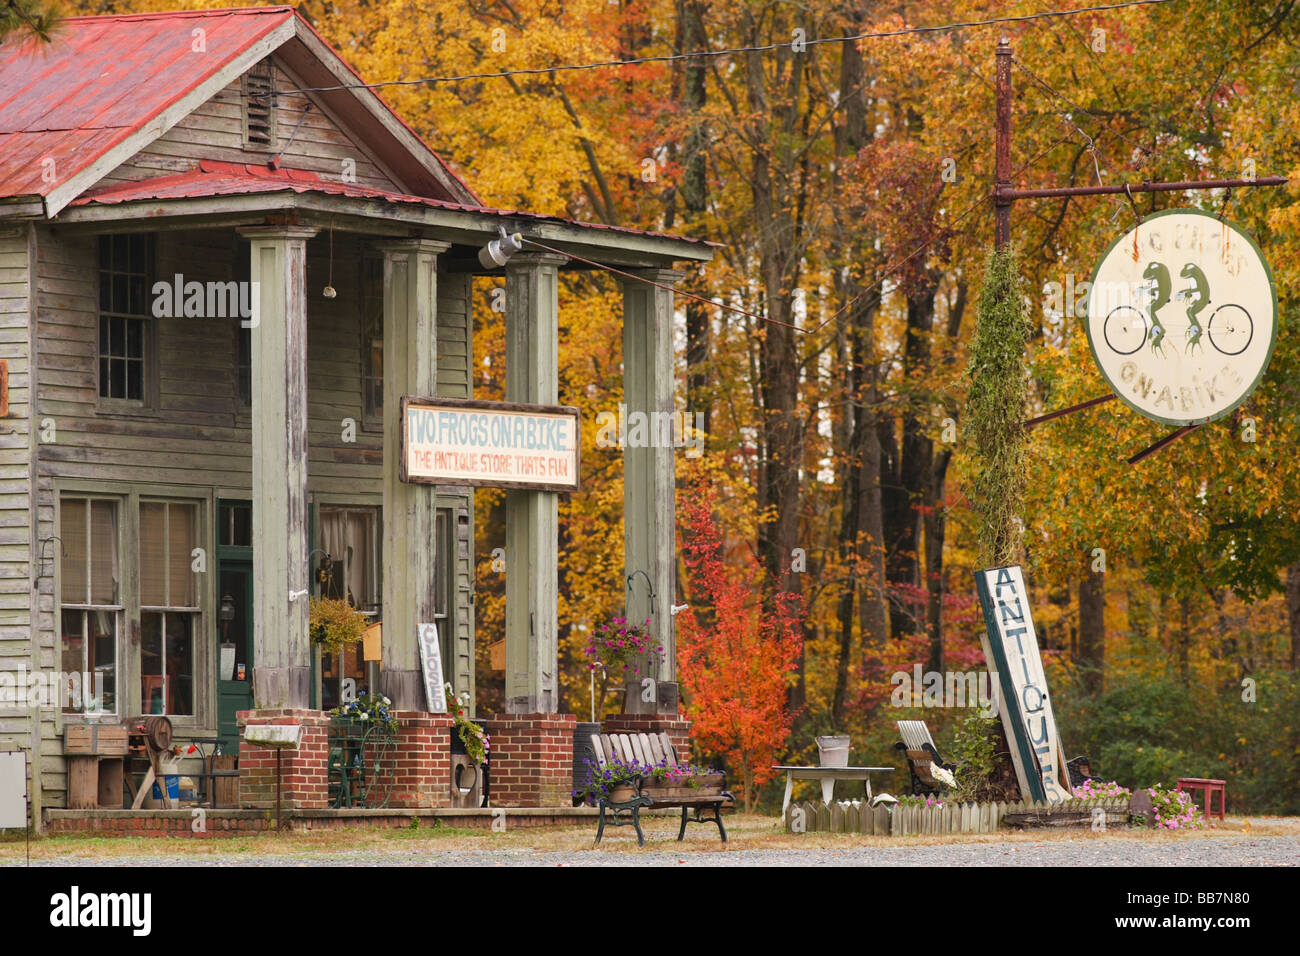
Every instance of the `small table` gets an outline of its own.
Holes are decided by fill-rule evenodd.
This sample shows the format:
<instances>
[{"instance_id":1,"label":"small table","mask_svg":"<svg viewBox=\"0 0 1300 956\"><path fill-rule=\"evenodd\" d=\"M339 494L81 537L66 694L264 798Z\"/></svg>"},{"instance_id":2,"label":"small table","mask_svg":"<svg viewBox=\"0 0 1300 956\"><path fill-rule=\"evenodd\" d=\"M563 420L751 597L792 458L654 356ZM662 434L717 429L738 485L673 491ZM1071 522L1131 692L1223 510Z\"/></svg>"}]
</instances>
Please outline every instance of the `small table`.
<instances>
[{"instance_id":1,"label":"small table","mask_svg":"<svg viewBox=\"0 0 1300 956\"><path fill-rule=\"evenodd\" d=\"M828 804L832 801L836 779L864 781L866 798L869 803L873 797L870 776L872 772L893 773L895 767L815 767L774 765L773 769L786 772L786 784L782 808L783 817L789 808L794 779L819 779L822 785L823 801Z\"/></svg>"},{"instance_id":2,"label":"small table","mask_svg":"<svg viewBox=\"0 0 1300 956\"><path fill-rule=\"evenodd\" d=\"M1216 791L1219 795L1219 806L1217 814L1219 820L1225 820L1226 781L1218 779L1204 778L1179 778L1176 787L1178 791L1188 790L1193 791L1200 789L1203 794L1204 808L1203 812L1207 820L1213 815L1212 811L1213 795Z\"/></svg>"}]
</instances>

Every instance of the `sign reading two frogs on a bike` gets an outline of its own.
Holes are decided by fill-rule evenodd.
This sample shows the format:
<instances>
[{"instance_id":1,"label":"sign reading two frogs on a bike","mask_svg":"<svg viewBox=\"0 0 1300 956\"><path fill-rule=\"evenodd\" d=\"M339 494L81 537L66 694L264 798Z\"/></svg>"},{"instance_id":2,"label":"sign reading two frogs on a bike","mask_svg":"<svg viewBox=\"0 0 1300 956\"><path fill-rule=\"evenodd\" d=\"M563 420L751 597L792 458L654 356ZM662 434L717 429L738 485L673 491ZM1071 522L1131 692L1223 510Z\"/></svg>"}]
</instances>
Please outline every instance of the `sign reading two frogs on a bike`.
<instances>
[{"instance_id":1,"label":"sign reading two frogs on a bike","mask_svg":"<svg viewBox=\"0 0 1300 956\"><path fill-rule=\"evenodd\" d=\"M1088 304L1087 333L1097 365L1115 394L1140 414L1165 424L1188 425L1212 421L1228 414L1253 392L1268 364L1276 335L1277 299L1271 271L1252 237L1236 226L1200 209L1172 209L1148 216L1112 243L1094 271Z\"/></svg>"}]
</instances>

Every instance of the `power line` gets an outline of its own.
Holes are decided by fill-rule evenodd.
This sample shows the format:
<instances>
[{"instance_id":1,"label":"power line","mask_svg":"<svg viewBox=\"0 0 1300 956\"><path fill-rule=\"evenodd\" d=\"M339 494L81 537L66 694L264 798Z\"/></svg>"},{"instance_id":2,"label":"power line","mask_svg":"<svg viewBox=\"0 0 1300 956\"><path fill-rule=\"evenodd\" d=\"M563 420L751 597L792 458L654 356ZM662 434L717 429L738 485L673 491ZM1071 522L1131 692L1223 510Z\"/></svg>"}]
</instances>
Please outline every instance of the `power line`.
<instances>
[{"instance_id":1,"label":"power line","mask_svg":"<svg viewBox=\"0 0 1300 956\"><path fill-rule=\"evenodd\" d=\"M391 86L422 85L520 76L541 75L563 72L622 67L634 65L726 56L790 49L798 52L813 46L938 33L985 26L1036 21L1143 6L1163 5L1176 0L1124 0L1124 1L1070 10L1053 11L958 22L940 25L899 29L891 31L799 40L789 42L602 61L587 63L456 75L282 90L253 96L270 96L297 93L329 92L351 89L374 89Z\"/></svg>"}]
</instances>

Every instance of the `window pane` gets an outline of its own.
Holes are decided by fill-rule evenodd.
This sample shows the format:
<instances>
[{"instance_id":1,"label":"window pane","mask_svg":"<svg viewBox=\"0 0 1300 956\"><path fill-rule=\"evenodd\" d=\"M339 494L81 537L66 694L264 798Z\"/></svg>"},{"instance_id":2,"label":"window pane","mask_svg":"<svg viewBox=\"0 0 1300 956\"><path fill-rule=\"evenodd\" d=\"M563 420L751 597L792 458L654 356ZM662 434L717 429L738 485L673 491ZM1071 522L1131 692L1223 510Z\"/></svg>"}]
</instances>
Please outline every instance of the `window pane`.
<instances>
[{"instance_id":1,"label":"window pane","mask_svg":"<svg viewBox=\"0 0 1300 956\"><path fill-rule=\"evenodd\" d=\"M87 667L91 682L84 690L86 709L93 710L97 707L107 712L116 712L116 699L117 625L118 613L111 611L87 611L87 620L89 631Z\"/></svg>"},{"instance_id":2,"label":"window pane","mask_svg":"<svg viewBox=\"0 0 1300 956\"><path fill-rule=\"evenodd\" d=\"M435 594L434 609L435 617L444 618L448 615L448 579L447 568L454 563L453 559L454 553L450 550L451 542L449 533L450 523L450 509L439 508L435 516L435 560L436 566L434 571L435 581Z\"/></svg>"},{"instance_id":3,"label":"window pane","mask_svg":"<svg viewBox=\"0 0 1300 956\"><path fill-rule=\"evenodd\" d=\"M91 603L113 605L119 604L119 582L117 518L117 506L115 502L103 500L91 501L91 537L90 546L92 583L91 594Z\"/></svg>"},{"instance_id":4,"label":"window pane","mask_svg":"<svg viewBox=\"0 0 1300 956\"><path fill-rule=\"evenodd\" d=\"M143 714L164 714L163 679L163 612L143 612L141 616L141 642L140 659L141 681L141 703Z\"/></svg>"},{"instance_id":5,"label":"window pane","mask_svg":"<svg viewBox=\"0 0 1300 956\"><path fill-rule=\"evenodd\" d=\"M189 715L193 714L193 625L196 614L168 613L166 617L166 658L167 714Z\"/></svg>"},{"instance_id":6,"label":"window pane","mask_svg":"<svg viewBox=\"0 0 1300 956\"><path fill-rule=\"evenodd\" d=\"M197 545L197 506L189 504L170 504L168 533L169 591L167 605L173 607L195 607L198 603L197 598L196 575L191 569L191 552Z\"/></svg>"},{"instance_id":7,"label":"window pane","mask_svg":"<svg viewBox=\"0 0 1300 956\"><path fill-rule=\"evenodd\" d=\"M122 274L114 274L111 279L112 285L112 310L116 312L129 312L129 277Z\"/></svg>"},{"instance_id":8,"label":"window pane","mask_svg":"<svg viewBox=\"0 0 1300 956\"><path fill-rule=\"evenodd\" d=\"M65 610L62 614L61 669L64 673L78 673L86 669L85 656L85 643L83 634L84 618L86 612ZM65 713L77 710L65 696L60 703Z\"/></svg>"},{"instance_id":9,"label":"window pane","mask_svg":"<svg viewBox=\"0 0 1300 956\"><path fill-rule=\"evenodd\" d=\"M378 514L376 509L344 509L322 508L319 513L320 547L332 558L331 579L321 593L329 596L346 600L362 610L377 610L379 601L378 588L380 570L377 566L376 541Z\"/></svg>"},{"instance_id":10,"label":"window pane","mask_svg":"<svg viewBox=\"0 0 1300 956\"><path fill-rule=\"evenodd\" d=\"M143 321L137 319L125 320L126 331L125 354L128 358L134 358L138 359L143 357Z\"/></svg>"},{"instance_id":11,"label":"window pane","mask_svg":"<svg viewBox=\"0 0 1300 956\"><path fill-rule=\"evenodd\" d=\"M141 400L143 396L143 363L139 361L129 361L127 365L126 398L134 400Z\"/></svg>"},{"instance_id":12,"label":"window pane","mask_svg":"<svg viewBox=\"0 0 1300 956\"><path fill-rule=\"evenodd\" d=\"M113 359L110 364L109 397L124 398L126 393L125 378L125 361L120 359Z\"/></svg>"},{"instance_id":13,"label":"window pane","mask_svg":"<svg viewBox=\"0 0 1300 956\"><path fill-rule=\"evenodd\" d=\"M252 510L251 505L234 505L234 535L232 544L238 546L252 546L251 515Z\"/></svg>"},{"instance_id":14,"label":"window pane","mask_svg":"<svg viewBox=\"0 0 1300 956\"><path fill-rule=\"evenodd\" d=\"M53 547L61 547L61 600L65 603L80 604L88 602L87 571L87 502L83 499L62 499L60 503L60 532L61 542L55 542Z\"/></svg>"},{"instance_id":15,"label":"window pane","mask_svg":"<svg viewBox=\"0 0 1300 956\"><path fill-rule=\"evenodd\" d=\"M159 502L140 502L140 605L160 607L167 605L166 582L166 541L165 522L166 504Z\"/></svg>"}]
</instances>

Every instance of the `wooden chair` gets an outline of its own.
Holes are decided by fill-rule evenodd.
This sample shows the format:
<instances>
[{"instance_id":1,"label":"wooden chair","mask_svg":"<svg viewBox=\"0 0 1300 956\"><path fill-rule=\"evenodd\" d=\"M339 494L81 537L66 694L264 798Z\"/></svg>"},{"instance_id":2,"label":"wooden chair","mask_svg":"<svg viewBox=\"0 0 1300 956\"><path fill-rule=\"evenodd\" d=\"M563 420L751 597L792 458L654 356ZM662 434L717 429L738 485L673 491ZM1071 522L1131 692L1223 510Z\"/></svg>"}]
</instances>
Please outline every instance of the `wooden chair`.
<instances>
[{"instance_id":1,"label":"wooden chair","mask_svg":"<svg viewBox=\"0 0 1300 956\"><path fill-rule=\"evenodd\" d=\"M895 744L895 749L902 751L908 759L911 782L910 791L913 795L938 795L946 786L932 774L932 765L952 772L957 766L942 759L925 722L918 720L899 720L897 724L902 740Z\"/></svg>"},{"instance_id":2,"label":"wooden chair","mask_svg":"<svg viewBox=\"0 0 1300 956\"><path fill-rule=\"evenodd\" d=\"M613 802L601 797L599 801L600 815L595 843L600 843L606 825L635 827L639 845L645 843L640 821L640 809L652 807L680 807L682 811L678 840L683 840L688 823L715 823L723 843L728 839L721 817L721 810L725 804L734 805L736 798L721 785L700 787L684 794L679 787L665 793L657 793L644 776L633 781L634 796L628 801ZM624 762L652 766L663 764L673 767L680 766L676 750L666 734L591 734L591 742L597 766L603 768L615 757Z\"/></svg>"}]
</instances>

